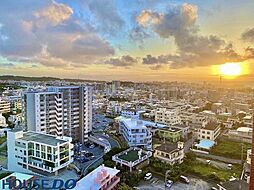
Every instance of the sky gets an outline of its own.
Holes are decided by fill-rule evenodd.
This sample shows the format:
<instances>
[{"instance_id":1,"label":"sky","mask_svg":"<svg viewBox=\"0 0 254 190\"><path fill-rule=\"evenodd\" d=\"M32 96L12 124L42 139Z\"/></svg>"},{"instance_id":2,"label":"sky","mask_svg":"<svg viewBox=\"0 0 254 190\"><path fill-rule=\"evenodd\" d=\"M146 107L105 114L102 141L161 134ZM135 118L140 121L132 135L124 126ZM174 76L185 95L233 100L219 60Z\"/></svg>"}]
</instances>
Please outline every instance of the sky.
<instances>
[{"instance_id":1,"label":"sky","mask_svg":"<svg viewBox=\"0 0 254 190\"><path fill-rule=\"evenodd\" d=\"M254 77L253 61L254 57L254 0L190 0L186 1L178 0L45 0L41 1L33 0L0 0L0 75L45 76L68 78L99 80L155 81L191 81L218 80L219 73L217 69L221 64L235 62L244 64L248 69L245 75L233 80L253 81Z\"/></svg>"}]
</instances>

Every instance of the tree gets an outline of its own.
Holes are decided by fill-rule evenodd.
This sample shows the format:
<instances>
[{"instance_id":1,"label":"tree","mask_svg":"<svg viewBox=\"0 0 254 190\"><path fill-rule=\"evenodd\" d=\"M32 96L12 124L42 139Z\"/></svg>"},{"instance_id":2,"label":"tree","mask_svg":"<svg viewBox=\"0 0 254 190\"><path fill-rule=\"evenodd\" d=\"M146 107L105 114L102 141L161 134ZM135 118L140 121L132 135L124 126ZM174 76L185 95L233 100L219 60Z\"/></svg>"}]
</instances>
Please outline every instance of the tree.
<instances>
[{"instance_id":1,"label":"tree","mask_svg":"<svg viewBox=\"0 0 254 190\"><path fill-rule=\"evenodd\" d=\"M133 188L129 187L127 184L123 183L122 183L118 186L118 190L133 190Z\"/></svg>"}]
</instances>

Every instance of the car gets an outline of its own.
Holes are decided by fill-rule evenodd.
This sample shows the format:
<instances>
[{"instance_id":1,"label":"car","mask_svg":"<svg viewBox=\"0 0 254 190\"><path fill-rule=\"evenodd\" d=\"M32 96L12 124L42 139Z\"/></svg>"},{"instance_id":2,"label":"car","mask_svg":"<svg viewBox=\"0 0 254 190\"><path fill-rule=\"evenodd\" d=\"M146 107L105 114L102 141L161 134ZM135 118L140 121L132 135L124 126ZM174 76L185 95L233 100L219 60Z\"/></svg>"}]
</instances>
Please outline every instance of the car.
<instances>
[{"instance_id":1,"label":"car","mask_svg":"<svg viewBox=\"0 0 254 190\"><path fill-rule=\"evenodd\" d=\"M146 173L144 178L145 180L149 180L152 179L152 173Z\"/></svg>"},{"instance_id":2,"label":"car","mask_svg":"<svg viewBox=\"0 0 254 190\"><path fill-rule=\"evenodd\" d=\"M181 175L180 178L182 181L188 184L190 183L189 179L185 176Z\"/></svg>"},{"instance_id":3,"label":"car","mask_svg":"<svg viewBox=\"0 0 254 190\"><path fill-rule=\"evenodd\" d=\"M171 188L173 184L173 181L169 180L167 180L165 184L166 189L167 188Z\"/></svg>"},{"instance_id":4,"label":"car","mask_svg":"<svg viewBox=\"0 0 254 190\"><path fill-rule=\"evenodd\" d=\"M95 146L96 145L92 144L88 147L91 149L95 148Z\"/></svg>"},{"instance_id":5,"label":"car","mask_svg":"<svg viewBox=\"0 0 254 190\"><path fill-rule=\"evenodd\" d=\"M232 164L229 164L227 165L228 169L232 169Z\"/></svg>"},{"instance_id":6,"label":"car","mask_svg":"<svg viewBox=\"0 0 254 190\"><path fill-rule=\"evenodd\" d=\"M215 187L212 187L211 190L219 190Z\"/></svg>"},{"instance_id":7,"label":"car","mask_svg":"<svg viewBox=\"0 0 254 190\"><path fill-rule=\"evenodd\" d=\"M211 162L211 160L206 160L206 163L209 165Z\"/></svg>"}]
</instances>

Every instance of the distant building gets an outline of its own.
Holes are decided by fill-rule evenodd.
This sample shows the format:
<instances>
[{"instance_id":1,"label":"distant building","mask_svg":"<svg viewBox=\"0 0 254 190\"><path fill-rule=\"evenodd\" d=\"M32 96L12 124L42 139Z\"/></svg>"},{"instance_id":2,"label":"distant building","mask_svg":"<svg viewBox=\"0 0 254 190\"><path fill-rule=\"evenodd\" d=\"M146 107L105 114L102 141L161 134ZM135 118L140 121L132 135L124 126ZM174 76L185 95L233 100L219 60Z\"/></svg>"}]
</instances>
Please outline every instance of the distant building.
<instances>
[{"instance_id":1,"label":"distant building","mask_svg":"<svg viewBox=\"0 0 254 190\"><path fill-rule=\"evenodd\" d=\"M198 132L198 139L205 139L215 141L216 139L220 134L220 125L218 123L212 122L210 122L206 124L205 127L199 129Z\"/></svg>"},{"instance_id":2,"label":"distant building","mask_svg":"<svg viewBox=\"0 0 254 190\"><path fill-rule=\"evenodd\" d=\"M120 171L119 169L107 167L103 165L102 165L98 167L91 172L80 180L78 181L76 187L73 188L73 190L116 190L118 185L120 181L120 177L117 176L117 175Z\"/></svg>"},{"instance_id":3,"label":"distant building","mask_svg":"<svg viewBox=\"0 0 254 190\"><path fill-rule=\"evenodd\" d=\"M0 113L7 113L11 111L11 104L9 100L5 99L0 97Z\"/></svg>"},{"instance_id":4,"label":"distant building","mask_svg":"<svg viewBox=\"0 0 254 190\"><path fill-rule=\"evenodd\" d=\"M178 128L170 127L166 127L168 128L164 128L158 129L157 133L160 139L171 142L178 142L181 138L182 134L182 130Z\"/></svg>"},{"instance_id":5,"label":"distant building","mask_svg":"<svg viewBox=\"0 0 254 190\"><path fill-rule=\"evenodd\" d=\"M40 173L45 175L55 173L53 174L57 175L59 170L66 167L73 162L73 146L71 137L62 137L62 138L55 136L40 133L32 132L24 132L18 129L14 129L7 132L8 161L8 171L14 171L28 173Z\"/></svg>"},{"instance_id":6,"label":"distant building","mask_svg":"<svg viewBox=\"0 0 254 190\"><path fill-rule=\"evenodd\" d=\"M169 144L163 144L158 147L155 148L154 157L159 159L162 161L167 163L171 165L177 164L181 164L183 162L184 156L184 143L182 142L177 142L179 143Z\"/></svg>"},{"instance_id":7,"label":"distant building","mask_svg":"<svg viewBox=\"0 0 254 190\"><path fill-rule=\"evenodd\" d=\"M170 126L174 125L179 124L181 123L181 119L179 115L179 111L176 109L172 109L160 108L155 111L155 122L157 123L168 124L166 125Z\"/></svg>"},{"instance_id":8,"label":"distant building","mask_svg":"<svg viewBox=\"0 0 254 190\"><path fill-rule=\"evenodd\" d=\"M234 130L229 130L227 134L224 135L227 137L235 141L242 142L252 143L252 130L254 129L247 127L239 127L238 129Z\"/></svg>"}]
</instances>

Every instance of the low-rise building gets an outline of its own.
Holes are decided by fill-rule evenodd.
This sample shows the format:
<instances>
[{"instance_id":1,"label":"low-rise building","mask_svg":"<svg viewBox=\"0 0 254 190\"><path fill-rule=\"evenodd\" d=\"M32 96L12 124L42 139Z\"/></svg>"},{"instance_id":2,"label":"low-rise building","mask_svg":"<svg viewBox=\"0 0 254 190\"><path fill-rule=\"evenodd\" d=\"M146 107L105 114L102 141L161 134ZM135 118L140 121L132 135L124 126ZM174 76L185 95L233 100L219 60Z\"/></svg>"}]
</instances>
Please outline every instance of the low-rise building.
<instances>
[{"instance_id":1,"label":"low-rise building","mask_svg":"<svg viewBox=\"0 0 254 190\"><path fill-rule=\"evenodd\" d=\"M112 159L114 162L122 167L124 166L128 168L132 173L133 169L138 169L145 165L148 165L149 163L149 159L152 155L152 153L151 151L147 151L140 148L134 147L135 148L130 148L119 153L113 156Z\"/></svg>"},{"instance_id":2,"label":"low-rise building","mask_svg":"<svg viewBox=\"0 0 254 190\"><path fill-rule=\"evenodd\" d=\"M129 146L134 147L140 147L148 149L152 149L152 134L149 129L143 122L142 120L137 120L133 118L123 118L120 120L119 131L121 133L128 144Z\"/></svg>"},{"instance_id":3,"label":"low-rise building","mask_svg":"<svg viewBox=\"0 0 254 190\"><path fill-rule=\"evenodd\" d=\"M160 108L155 111L155 122L159 123L166 124L169 126L176 125L174 124L179 124L181 123L181 119L179 114L179 110L177 109L172 109Z\"/></svg>"},{"instance_id":4,"label":"low-rise building","mask_svg":"<svg viewBox=\"0 0 254 190\"><path fill-rule=\"evenodd\" d=\"M178 128L170 127L168 127L166 128L157 129L159 130L157 132L160 139L171 142L175 143L176 142L180 140L182 135L182 130Z\"/></svg>"},{"instance_id":5,"label":"low-rise building","mask_svg":"<svg viewBox=\"0 0 254 190\"><path fill-rule=\"evenodd\" d=\"M91 172L80 180L78 181L76 187L75 186L73 190L116 190L117 188L117 186L120 181L120 177L117 176L117 175L120 171L119 169L107 167L103 165L102 165L98 167Z\"/></svg>"},{"instance_id":6,"label":"low-rise building","mask_svg":"<svg viewBox=\"0 0 254 190\"><path fill-rule=\"evenodd\" d=\"M182 142L177 142L179 143L169 144L163 144L160 146L155 148L154 157L159 159L162 161L167 163L171 165L177 164L181 164L183 162L184 156L184 143Z\"/></svg>"},{"instance_id":7,"label":"low-rise building","mask_svg":"<svg viewBox=\"0 0 254 190\"><path fill-rule=\"evenodd\" d=\"M208 123L204 126L205 127L199 129L198 132L198 139L205 139L215 141L216 139L220 134L220 125L218 123L214 122L210 122Z\"/></svg>"},{"instance_id":8,"label":"low-rise building","mask_svg":"<svg viewBox=\"0 0 254 190\"><path fill-rule=\"evenodd\" d=\"M34 132L24 132L20 129L14 129L7 132L8 159L8 170L13 171L29 173L39 173L47 175L48 174L53 174L57 175L59 170L66 167L73 162L73 144L71 143L72 139L71 137L58 137L50 135Z\"/></svg>"},{"instance_id":9,"label":"low-rise building","mask_svg":"<svg viewBox=\"0 0 254 190\"><path fill-rule=\"evenodd\" d=\"M246 127L240 127L235 130L229 130L227 134L223 135L225 136L232 140L240 142L252 143L252 130L253 132L252 128Z\"/></svg>"},{"instance_id":10,"label":"low-rise building","mask_svg":"<svg viewBox=\"0 0 254 190\"><path fill-rule=\"evenodd\" d=\"M248 184L246 181L242 180L232 180L234 181L223 182L225 183L218 184L219 190L248 190L249 185Z\"/></svg>"}]
</instances>

